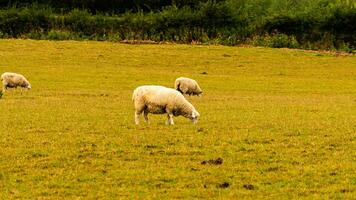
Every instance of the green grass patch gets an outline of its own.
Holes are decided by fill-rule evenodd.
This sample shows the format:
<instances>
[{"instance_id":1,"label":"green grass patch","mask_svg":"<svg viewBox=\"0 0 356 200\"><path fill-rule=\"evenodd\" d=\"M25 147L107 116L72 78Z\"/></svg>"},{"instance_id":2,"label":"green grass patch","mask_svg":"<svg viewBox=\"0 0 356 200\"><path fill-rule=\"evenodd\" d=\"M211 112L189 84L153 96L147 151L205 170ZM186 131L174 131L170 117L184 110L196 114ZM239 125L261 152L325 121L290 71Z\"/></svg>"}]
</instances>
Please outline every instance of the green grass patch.
<instances>
[{"instance_id":1,"label":"green grass patch","mask_svg":"<svg viewBox=\"0 0 356 200\"><path fill-rule=\"evenodd\" d=\"M355 196L356 78L356 56L283 49L180 45L131 45L103 42L0 40L0 72L14 71L25 75L32 84L31 91L12 90L5 92L0 101L0 199L22 198L71 199L77 198L92 199L163 199L188 198L259 199L263 198L276 199L306 198L311 199L350 199ZM140 85L155 84L173 87L174 79L180 76L192 77L199 82L204 92L202 97L188 97L202 116L197 125L182 117L176 117L174 126L165 125L166 116L162 115L149 115L152 124L134 125L134 110L131 96L133 89ZM200 163L221 157L224 161L218 165Z\"/></svg>"}]
</instances>

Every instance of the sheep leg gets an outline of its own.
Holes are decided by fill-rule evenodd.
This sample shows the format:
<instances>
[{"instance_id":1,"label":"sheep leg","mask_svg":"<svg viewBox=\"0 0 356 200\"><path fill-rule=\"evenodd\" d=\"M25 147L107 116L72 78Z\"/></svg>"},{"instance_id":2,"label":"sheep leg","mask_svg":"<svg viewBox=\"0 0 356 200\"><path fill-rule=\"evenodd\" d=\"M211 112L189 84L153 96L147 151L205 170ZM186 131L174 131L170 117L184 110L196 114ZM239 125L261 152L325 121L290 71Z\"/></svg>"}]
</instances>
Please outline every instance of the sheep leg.
<instances>
[{"instance_id":1,"label":"sheep leg","mask_svg":"<svg viewBox=\"0 0 356 200\"><path fill-rule=\"evenodd\" d=\"M135 114L135 124L138 125L140 120L139 120L141 113L142 115L143 109L136 109Z\"/></svg>"},{"instance_id":2,"label":"sheep leg","mask_svg":"<svg viewBox=\"0 0 356 200\"><path fill-rule=\"evenodd\" d=\"M144 118L146 123L149 123L148 115L148 111L146 110L144 110Z\"/></svg>"},{"instance_id":3,"label":"sheep leg","mask_svg":"<svg viewBox=\"0 0 356 200\"><path fill-rule=\"evenodd\" d=\"M173 114L172 113L168 113L167 116L167 124L170 125L174 125L173 116Z\"/></svg>"},{"instance_id":4,"label":"sheep leg","mask_svg":"<svg viewBox=\"0 0 356 200\"><path fill-rule=\"evenodd\" d=\"M3 89L4 93L6 89L7 91L8 89L9 88L7 84L3 83Z\"/></svg>"},{"instance_id":5,"label":"sheep leg","mask_svg":"<svg viewBox=\"0 0 356 200\"><path fill-rule=\"evenodd\" d=\"M141 114L141 112L136 111L135 114L135 124L138 125L140 120L139 119L139 118Z\"/></svg>"},{"instance_id":6,"label":"sheep leg","mask_svg":"<svg viewBox=\"0 0 356 200\"><path fill-rule=\"evenodd\" d=\"M135 101L135 124L138 125L140 120L139 121L140 116L145 109L145 105L141 104L140 103L140 102Z\"/></svg>"}]
</instances>

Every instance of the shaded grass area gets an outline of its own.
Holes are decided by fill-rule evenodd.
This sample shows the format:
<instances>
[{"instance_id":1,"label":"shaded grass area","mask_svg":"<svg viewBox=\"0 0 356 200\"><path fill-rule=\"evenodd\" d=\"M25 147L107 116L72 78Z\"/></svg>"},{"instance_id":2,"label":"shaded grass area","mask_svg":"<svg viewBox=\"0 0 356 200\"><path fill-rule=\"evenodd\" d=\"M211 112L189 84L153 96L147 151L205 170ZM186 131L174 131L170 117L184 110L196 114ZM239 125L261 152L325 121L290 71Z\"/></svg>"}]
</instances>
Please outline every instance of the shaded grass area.
<instances>
[{"instance_id":1,"label":"shaded grass area","mask_svg":"<svg viewBox=\"0 0 356 200\"><path fill-rule=\"evenodd\" d=\"M28 92L12 91L5 93L0 102L0 128L1 132L0 153L0 194L1 198L158 198L321 198L351 199L355 194L355 179L356 87L356 57L282 49L225 47L219 46L163 45L127 45L104 42L79 42L67 41L57 42L22 40L0 40L0 72L13 71L25 74L34 88ZM204 91L204 97L188 97L201 114L201 119L196 126L181 117L175 118L176 125L167 127L164 123L166 116L150 114L151 124L134 125L131 93L135 87L145 84L158 84L172 87L175 79L180 76L187 76L197 80ZM223 158L222 165L201 165L203 160Z\"/></svg>"}]
</instances>

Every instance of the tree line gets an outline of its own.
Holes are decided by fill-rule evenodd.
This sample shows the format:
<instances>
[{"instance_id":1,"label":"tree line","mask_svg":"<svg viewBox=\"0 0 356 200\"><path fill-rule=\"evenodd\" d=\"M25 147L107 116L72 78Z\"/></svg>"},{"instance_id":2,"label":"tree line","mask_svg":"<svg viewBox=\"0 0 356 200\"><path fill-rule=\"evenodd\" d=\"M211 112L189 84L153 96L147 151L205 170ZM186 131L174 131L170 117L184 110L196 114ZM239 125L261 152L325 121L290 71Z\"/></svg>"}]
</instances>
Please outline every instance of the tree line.
<instances>
[{"instance_id":1,"label":"tree line","mask_svg":"<svg viewBox=\"0 0 356 200\"><path fill-rule=\"evenodd\" d=\"M249 44L261 46L301 48L308 49L338 49L353 52L356 48L356 3L351 0L180 0L75 0L71 1L63 0L51 1L39 0L35 1L27 0L16 0L8 1L0 0L0 38L9 38L58 39L72 39L79 40L83 39L119 41L124 40L150 40L158 42L167 41L182 43L199 43L233 45L242 44Z\"/></svg>"}]
</instances>

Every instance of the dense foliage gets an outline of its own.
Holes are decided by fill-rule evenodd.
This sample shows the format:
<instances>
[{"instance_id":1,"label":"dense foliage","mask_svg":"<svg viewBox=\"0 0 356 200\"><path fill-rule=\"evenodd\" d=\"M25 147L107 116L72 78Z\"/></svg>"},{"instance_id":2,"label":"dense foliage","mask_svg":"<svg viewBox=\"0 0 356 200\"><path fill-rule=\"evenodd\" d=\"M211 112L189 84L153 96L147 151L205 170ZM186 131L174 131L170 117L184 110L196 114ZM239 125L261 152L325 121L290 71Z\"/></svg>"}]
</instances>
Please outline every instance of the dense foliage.
<instances>
[{"instance_id":1,"label":"dense foliage","mask_svg":"<svg viewBox=\"0 0 356 200\"><path fill-rule=\"evenodd\" d=\"M137 11L141 10L146 11L153 11L161 10L165 7L169 6L186 7L196 8L201 2L206 2L209 0L69 0L71 1L65 0L14 0L10 1L6 0L0 0L0 6L4 7L13 6L22 7L26 6L30 6L34 4L44 5L60 10L85 9L91 11L92 13L101 12L117 13L121 13L129 11ZM215 0L215 2L222 1L224 0Z\"/></svg>"},{"instance_id":2,"label":"dense foliage","mask_svg":"<svg viewBox=\"0 0 356 200\"><path fill-rule=\"evenodd\" d=\"M62 39L82 39L105 40L139 40L170 41L185 43L213 43L231 45L246 43L257 45L276 47L285 47L315 49L337 49L352 51L356 49L356 2L345 0L217 0L173 0L169 1L157 0L146 1L142 0L127 1L123 0L109 0L101 1L97 0L53 1L38 0L12 1L0 0L0 37L7 38Z\"/></svg>"}]
</instances>

